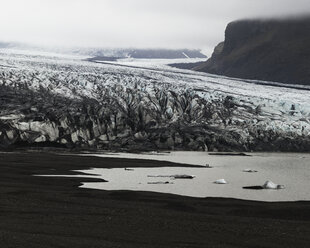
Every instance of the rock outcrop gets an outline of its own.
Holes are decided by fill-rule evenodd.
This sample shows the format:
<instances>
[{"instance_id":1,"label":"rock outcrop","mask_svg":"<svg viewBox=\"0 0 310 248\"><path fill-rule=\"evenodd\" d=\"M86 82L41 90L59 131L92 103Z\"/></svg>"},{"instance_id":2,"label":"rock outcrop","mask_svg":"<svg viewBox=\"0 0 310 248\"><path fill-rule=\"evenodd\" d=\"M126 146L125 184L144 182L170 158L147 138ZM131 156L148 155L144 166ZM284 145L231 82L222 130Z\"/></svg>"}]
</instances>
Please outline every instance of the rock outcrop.
<instances>
[{"instance_id":1,"label":"rock outcrop","mask_svg":"<svg viewBox=\"0 0 310 248\"><path fill-rule=\"evenodd\" d=\"M228 24L225 33L225 41L220 43L214 50L212 57L209 60L194 67L195 70L228 76L246 79L254 79L279 82L293 84L299 84L310 85L310 17L305 18L286 20L248 20L236 21Z\"/></svg>"}]
</instances>

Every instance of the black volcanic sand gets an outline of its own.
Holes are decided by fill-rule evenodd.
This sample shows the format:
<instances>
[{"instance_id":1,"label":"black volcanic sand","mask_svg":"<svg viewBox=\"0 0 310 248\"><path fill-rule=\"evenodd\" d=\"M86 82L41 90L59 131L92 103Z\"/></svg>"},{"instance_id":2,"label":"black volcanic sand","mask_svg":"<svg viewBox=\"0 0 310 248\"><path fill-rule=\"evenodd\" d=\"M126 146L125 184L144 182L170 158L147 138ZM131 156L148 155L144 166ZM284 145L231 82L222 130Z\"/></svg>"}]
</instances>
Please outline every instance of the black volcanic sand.
<instances>
[{"instance_id":1,"label":"black volcanic sand","mask_svg":"<svg viewBox=\"0 0 310 248\"><path fill-rule=\"evenodd\" d=\"M208 198L202 199L155 193L122 191L106 191L83 189L78 188L82 181L94 181L94 179L49 177L34 177L33 174L74 174L69 170L84 169L92 167L147 167L176 165L166 162L86 157L30 152L26 153L0 153L0 248L11 248L25 247L29 248L44 247L87 247L92 248L101 247L248 247L310 247L310 202L268 203L216 198Z\"/></svg>"}]
</instances>

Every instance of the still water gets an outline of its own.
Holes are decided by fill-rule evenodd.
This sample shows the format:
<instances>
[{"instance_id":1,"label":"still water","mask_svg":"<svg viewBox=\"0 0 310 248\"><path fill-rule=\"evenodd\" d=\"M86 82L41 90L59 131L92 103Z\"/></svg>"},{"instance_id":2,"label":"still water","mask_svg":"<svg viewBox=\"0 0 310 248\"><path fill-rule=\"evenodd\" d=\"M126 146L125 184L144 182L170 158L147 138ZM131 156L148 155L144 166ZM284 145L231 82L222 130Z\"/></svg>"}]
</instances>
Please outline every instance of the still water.
<instances>
[{"instance_id":1,"label":"still water","mask_svg":"<svg viewBox=\"0 0 310 248\"><path fill-rule=\"evenodd\" d=\"M125 158L140 159L148 159L203 166L207 163L214 168L167 167L153 168L126 168L104 169L94 168L90 170L84 170L83 172L101 175L96 177L102 178L108 181L103 183L85 183L80 187L107 190L128 190L149 191L175 194L196 197L227 197L252 200L265 201L287 201L310 200L310 154L278 153L254 153L249 156L233 156L213 155L203 152L172 152L167 153L129 154L125 153L103 154L102 155L94 154L92 156ZM251 190L241 188L245 186L263 185L268 179L275 183L284 185L285 189L273 190ZM175 179L169 176L176 174L183 174L194 175L195 179ZM215 184L214 181L220 179L225 179L228 184ZM243 172L246 169L256 170L256 173Z\"/></svg>"}]
</instances>

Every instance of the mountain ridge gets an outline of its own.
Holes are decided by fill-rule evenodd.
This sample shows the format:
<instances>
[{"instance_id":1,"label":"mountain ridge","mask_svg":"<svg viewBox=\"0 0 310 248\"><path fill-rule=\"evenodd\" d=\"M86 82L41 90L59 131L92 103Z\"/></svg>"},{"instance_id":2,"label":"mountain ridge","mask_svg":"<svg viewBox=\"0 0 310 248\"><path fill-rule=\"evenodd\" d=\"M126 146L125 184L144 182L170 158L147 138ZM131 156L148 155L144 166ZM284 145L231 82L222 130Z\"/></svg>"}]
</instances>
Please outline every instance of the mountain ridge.
<instances>
[{"instance_id":1,"label":"mountain ridge","mask_svg":"<svg viewBox=\"0 0 310 248\"><path fill-rule=\"evenodd\" d=\"M61 54L74 55L86 56L95 58L99 57L110 60L122 58L150 59L164 59L199 58L206 58L208 57L198 49L189 49L185 48L181 49L157 48L108 48L100 47L96 48L88 47L74 47L70 48L52 47L37 46L29 44L16 42L4 42L0 41L0 49L12 49L34 51L49 52Z\"/></svg>"},{"instance_id":2,"label":"mountain ridge","mask_svg":"<svg viewBox=\"0 0 310 248\"><path fill-rule=\"evenodd\" d=\"M310 85L310 17L302 17L304 18L281 20L272 19L268 20L245 20L235 21L228 24L225 33L225 41L220 43L216 46L210 59L198 65L192 65L194 70L233 77L248 79L254 79L294 84Z\"/></svg>"}]
</instances>

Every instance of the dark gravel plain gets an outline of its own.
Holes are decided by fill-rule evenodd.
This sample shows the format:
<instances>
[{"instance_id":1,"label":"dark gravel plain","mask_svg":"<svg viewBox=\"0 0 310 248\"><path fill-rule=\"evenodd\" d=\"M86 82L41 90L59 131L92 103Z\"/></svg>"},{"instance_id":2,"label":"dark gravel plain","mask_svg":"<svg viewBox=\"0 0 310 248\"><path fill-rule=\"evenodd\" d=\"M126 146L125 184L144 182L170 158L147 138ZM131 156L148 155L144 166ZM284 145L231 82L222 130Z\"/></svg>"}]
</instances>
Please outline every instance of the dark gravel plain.
<instances>
[{"instance_id":1,"label":"dark gravel plain","mask_svg":"<svg viewBox=\"0 0 310 248\"><path fill-rule=\"evenodd\" d=\"M178 247L282 247L310 247L310 202L296 202L268 203L219 198L207 198L203 199L164 194L145 192L117 191L103 191L77 188L81 183L95 179L80 178L38 177L33 175L43 174L47 175L74 174L71 170L86 169L92 167L110 168L119 167L136 167L175 166L177 165L166 162L104 158L40 152L20 152L16 153L0 153L0 248L33 248L68 247L72 248L147 247L151 248Z\"/></svg>"}]
</instances>

